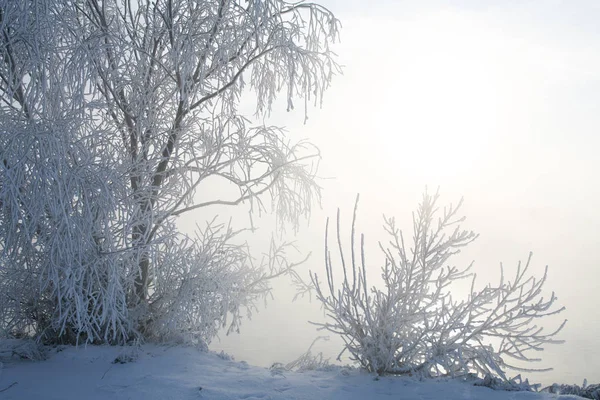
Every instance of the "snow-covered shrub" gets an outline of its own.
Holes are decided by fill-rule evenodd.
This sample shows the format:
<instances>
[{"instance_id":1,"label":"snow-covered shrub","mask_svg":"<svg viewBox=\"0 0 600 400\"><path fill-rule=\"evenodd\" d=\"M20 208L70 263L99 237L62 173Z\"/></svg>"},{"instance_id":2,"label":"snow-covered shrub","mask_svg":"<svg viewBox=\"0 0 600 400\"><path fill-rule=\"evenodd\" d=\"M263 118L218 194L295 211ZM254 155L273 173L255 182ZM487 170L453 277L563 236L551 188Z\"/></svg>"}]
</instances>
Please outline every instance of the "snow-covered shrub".
<instances>
[{"instance_id":1,"label":"snow-covered shrub","mask_svg":"<svg viewBox=\"0 0 600 400\"><path fill-rule=\"evenodd\" d=\"M124 364L134 362L140 358L141 352L140 343L138 342L131 345L123 346L116 357L112 362L112 364Z\"/></svg>"},{"instance_id":2,"label":"snow-covered shrub","mask_svg":"<svg viewBox=\"0 0 600 400\"><path fill-rule=\"evenodd\" d=\"M47 360L49 349L33 340L11 339L6 339L4 340L0 340L0 361L9 361L16 358L16 359L38 361Z\"/></svg>"},{"instance_id":3,"label":"snow-covered shrub","mask_svg":"<svg viewBox=\"0 0 600 400\"><path fill-rule=\"evenodd\" d=\"M490 388L495 390L512 391L537 391L540 385L538 384L530 384L528 379L523 380L520 374L514 377L507 380L492 376L489 374L482 378L477 378L474 384L476 386L481 386Z\"/></svg>"},{"instance_id":4,"label":"snow-covered shrub","mask_svg":"<svg viewBox=\"0 0 600 400\"><path fill-rule=\"evenodd\" d=\"M235 361L235 360L234 356L231 355L222 350L220 352L216 353L217 357L225 361Z\"/></svg>"},{"instance_id":5,"label":"snow-covered shrub","mask_svg":"<svg viewBox=\"0 0 600 400\"><path fill-rule=\"evenodd\" d=\"M585 398L596 400L600 400L600 384L594 384L588 385L585 380L582 386L576 385L563 384L559 384L555 383L541 390L543 392L564 395L574 395L579 396Z\"/></svg>"},{"instance_id":6,"label":"snow-covered shrub","mask_svg":"<svg viewBox=\"0 0 600 400\"><path fill-rule=\"evenodd\" d=\"M545 344L560 343L553 338L564 327L564 322L554 331L546 332L536 324L540 318L561 312L563 308L553 307L556 299L553 293L547 300L541 297L547 271L538 279L527 274L531 259L531 253L525 265L519 265L513 279L506 279L503 269L499 284L475 290L475 275L467 298L459 301L451 292L453 282L469 277L472 264L464 269L448 265L450 258L478 237L471 231L461 230L460 224L465 218L458 215L461 204L444 208L440 215L437 205L439 194L431 195L426 192L413 219L412 244L406 243L402 231L398 229L393 218L384 218L384 227L390 238L387 244L379 243L385 260L381 270L384 287L368 287L363 234L360 238L360 253L355 252L355 224L358 201L357 197L351 232L351 258L346 259L341 244L339 209L337 220L337 238L343 276L340 280L335 279L330 248L326 239L326 282L322 283L316 274L311 274L318 298L323 305L330 321L316 324L322 328L341 335L352 359L368 370L382 374L417 374L423 376L460 375L470 373L507 379L505 373L506 368L529 370L510 361L524 362L538 360L530 357L529 352L542 350Z\"/></svg>"},{"instance_id":7,"label":"snow-covered shrub","mask_svg":"<svg viewBox=\"0 0 600 400\"><path fill-rule=\"evenodd\" d=\"M301 356L285 365L285 370L291 370L300 372L307 371L319 370L328 369L333 366L329 363L329 359L324 358L322 351L316 354L315 355L312 351L313 346L320 340L329 340L329 336L319 336L313 341L305 353L304 352Z\"/></svg>"},{"instance_id":8,"label":"snow-covered shrub","mask_svg":"<svg viewBox=\"0 0 600 400\"><path fill-rule=\"evenodd\" d=\"M270 375L274 377L278 376L285 377L284 373L288 371L285 367L285 365L279 362L275 362L269 367Z\"/></svg>"}]
</instances>

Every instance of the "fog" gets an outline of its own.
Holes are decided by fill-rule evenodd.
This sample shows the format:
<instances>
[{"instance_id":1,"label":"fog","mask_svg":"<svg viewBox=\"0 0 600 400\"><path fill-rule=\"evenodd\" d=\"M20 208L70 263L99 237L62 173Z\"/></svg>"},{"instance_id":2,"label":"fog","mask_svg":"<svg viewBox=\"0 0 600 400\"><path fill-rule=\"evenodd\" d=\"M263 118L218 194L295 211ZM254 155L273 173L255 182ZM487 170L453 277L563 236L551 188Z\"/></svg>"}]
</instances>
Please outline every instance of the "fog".
<instances>
[{"instance_id":1,"label":"fog","mask_svg":"<svg viewBox=\"0 0 600 400\"><path fill-rule=\"evenodd\" d=\"M347 233L356 193L361 192L357 228L365 235L370 276L377 277L383 259L377 249L377 242L386 239L381 228L382 214L394 216L405 230L411 230L411 216L425 187L440 188L443 204L465 198L463 214L467 216L464 227L478 232L481 236L453 261L460 266L474 260L479 283L497 282L502 261L509 276L516 270L517 261L526 259L530 250L534 253L532 273L540 275L549 264L548 291L555 291L560 305L567 307L560 318L541 323L553 328L563 317L569 320L559 338L567 340L563 345L549 345L541 355L544 361L531 367L555 367L552 372L529 374L533 381L571 383L600 382L600 272L600 211L599 151L600 147L600 6L597 2L521 1L458 1L454 2L346 1L319 1L331 9L342 21L341 43L334 47L345 74L335 77L321 108L309 107L306 124L302 106L287 114L285 102L276 103L268 123L287 127L291 140L308 138L322 150L320 174L323 191L322 207L315 206L309 223L304 221L297 236L288 232L286 239L295 240L302 254L313 253L300 270L307 279L309 269L324 277L323 248L325 222L340 206ZM294 292L288 280L274 281L274 300L243 324L241 334L223 335L210 348L222 349L249 363L268 366L275 362L289 362L305 351L316 336L325 335L306 321L323 320L323 313L314 298L291 302ZM247 239L261 251L274 228L271 216L258 219L259 230ZM247 209L232 210L213 208L203 213L235 216L234 222L239 228L248 224ZM341 349L341 341L331 335L331 340L318 347L333 359ZM187 231L203 221L205 215L199 212L179 222ZM241 106L251 114L254 106L250 97ZM205 189L219 192L219 186Z\"/></svg>"}]
</instances>

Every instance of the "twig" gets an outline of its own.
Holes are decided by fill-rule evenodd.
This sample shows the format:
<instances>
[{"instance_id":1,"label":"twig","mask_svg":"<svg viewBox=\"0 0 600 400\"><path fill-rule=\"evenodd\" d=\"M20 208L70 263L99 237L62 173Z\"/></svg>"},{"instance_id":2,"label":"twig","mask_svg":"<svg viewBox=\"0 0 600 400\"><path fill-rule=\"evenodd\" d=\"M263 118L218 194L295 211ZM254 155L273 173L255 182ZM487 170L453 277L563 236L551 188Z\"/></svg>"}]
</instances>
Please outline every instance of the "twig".
<instances>
[{"instance_id":1,"label":"twig","mask_svg":"<svg viewBox=\"0 0 600 400\"><path fill-rule=\"evenodd\" d=\"M14 382L7 387L3 389L0 390L0 394L2 392L8 391L7 390L14 386L19 382L16 381Z\"/></svg>"},{"instance_id":2,"label":"twig","mask_svg":"<svg viewBox=\"0 0 600 400\"><path fill-rule=\"evenodd\" d=\"M102 381L106 375L112 367L114 365L111 365L104 373L102 377L101 378Z\"/></svg>"}]
</instances>

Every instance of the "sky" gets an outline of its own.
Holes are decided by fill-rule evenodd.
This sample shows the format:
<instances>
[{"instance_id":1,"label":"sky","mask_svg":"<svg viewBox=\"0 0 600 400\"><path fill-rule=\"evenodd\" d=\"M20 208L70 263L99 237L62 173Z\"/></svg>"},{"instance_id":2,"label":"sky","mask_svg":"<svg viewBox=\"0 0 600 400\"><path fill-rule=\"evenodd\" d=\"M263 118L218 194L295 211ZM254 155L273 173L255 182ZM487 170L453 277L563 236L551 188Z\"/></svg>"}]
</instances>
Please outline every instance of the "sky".
<instances>
[{"instance_id":1,"label":"sky","mask_svg":"<svg viewBox=\"0 0 600 400\"><path fill-rule=\"evenodd\" d=\"M322 150L320 173L323 190L322 207L315 209L310 220L294 238L302 253L313 253L301 272L308 276L309 269L324 277L323 244L325 221L340 209L348 227L356 193L361 193L357 228L366 235L369 272L376 277L382 259L376 243L385 239L381 227L382 215L395 216L401 227L410 230L411 216L426 186L433 190L439 186L443 204L464 198L465 227L481 235L454 260L458 266L474 261L479 282L498 282L500 261L509 273L533 251L532 273L540 275L546 265L550 266L546 290L555 292L569 322L559 336L567 343L546 347L540 367L553 366L553 372L532 374L533 381L571 383L600 382L600 252L600 181L597 176L600 169L600 32L600 3L591 1L389 1L321 0L342 21L341 40L334 48L345 72L335 77L321 108L310 108L305 124L303 110L287 113L285 103L275 104L269 123L286 126L292 139L308 138ZM260 365L289 361L304 352L319 333L307 321L324 320L316 300L291 302L293 290L287 281L275 283L275 300L242 327L242 334L222 338L210 347L227 350L239 359ZM262 231L247 240L260 247L271 228L269 217L259 222ZM342 343L333 337L321 347L327 355L335 357ZM244 213L236 209L232 213L244 219ZM185 229L191 227L190 220L181 222ZM241 105L249 110L254 106L249 102ZM548 321L549 329L561 321Z\"/></svg>"}]
</instances>

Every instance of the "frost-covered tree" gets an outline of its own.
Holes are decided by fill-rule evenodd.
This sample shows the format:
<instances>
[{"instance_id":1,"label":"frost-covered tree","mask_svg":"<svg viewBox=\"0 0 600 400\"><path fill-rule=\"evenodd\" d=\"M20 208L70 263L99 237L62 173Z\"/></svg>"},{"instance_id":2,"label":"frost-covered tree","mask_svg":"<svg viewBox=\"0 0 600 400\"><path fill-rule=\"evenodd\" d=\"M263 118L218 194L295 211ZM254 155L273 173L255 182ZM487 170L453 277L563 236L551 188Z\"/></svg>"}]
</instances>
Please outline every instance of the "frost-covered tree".
<instances>
[{"instance_id":1,"label":"frost-covered tree","mask_svg":"<svg viewBox=\"0 0 600 400\"><path fill-rule=\"evenodd\" d=\"M27 335L32 334L46 340L53 340L61 333L65 340L75 340L77 332L86 336L107 339L114 335L122 336L132 328L127 318L126 289L121 267L130 254L119 251L122 242L119 238L119 219L124 213L117 196L125 194L119 186L116 175L93 160L93 156L84 144L73 141L72 121L39 121L16 124L0 123L0 144L4 168L0 189L0 235L1 241L0 274L0 335L13 334Z\"/></svg>"},{"instance_id":2,"label":"frost-covered tree","mask_svg":"<svg viewBox=\"0 0 600 400\"><path fill-rule=\"evenodd\" d=\"M0 0L0 323L0 334L36 335L51 340L123 341L135 337L167 339L177 335L209 342L220 325L238 328L242 310L253 310L256 300L268 293L270 277L293 272L294 265L281 256L286 247L276 246L262 263L253 263L246 247L232 243L237 231L212 223L192 239L176 231L175 218L206 206L247 204L253 213L272 208L281 223L297 226L300 217L307 216L320 191L314 180L318 150L308 142L292 143L280 128L254 124L237 110L243 92L255 95L257 116L267 117L278 94L283 93L290 111L298 98L306 109L311 101L318 104L338 67L328 46L337 38L339 23L330 11L318 4L277 0L244 1L234 0L60 0ZM232 197L211 196L210 187L226 187Z\"/></svg>"},{"instance_id":3,"label":"frost-covered tree","mask_svg":"<svg viewBox=\"0 0 600 400\"><path fill-rule=\"evenodd\" d=\"M566 321L553 331L547 332L536 324L540 318L559 313L565 308L556 308L554 292L546 299L542 298L547 268L540 280L528 275L531 253L525 265L519 265L513 279L507 280L501 267L501 281L496 285L489 284L480 290L475 290L475 275L470 272L472 264L464 269L449 265L450 258L476 239L477 235L471 231L461 230L460 225L464 220L458 213L462 203L444 208L440 215L437 205L439 194L431 195L426 192L413 219L412 243L408 244L393 218L384 218L384 227L391 240L386 244L378 244L385 258L382 270L383 288L368 285L364 245L364 235L360 235L359 251L356 255L355 226L358 197L355 206L351 232L350 260L345 257L340 236L340 218L338 209L337 224L337 239L343 276L336 280L326 231L326 283L319 281L317 274L311 274L318 298L324 306L329 321L316 324L322 328L341 335L345 343L344 351L349 351L351 358L370 371L382 374L416 374L422 376L460 375L469 373L506 379L506 368L529 371L541 369L526 368L523 362L540 360L531 356L531 352L541 351L546 344L561 342L554 338ZM455 282L472 276L472 285L465 300L451 293Z\"/></svg>"}]
</instances>

